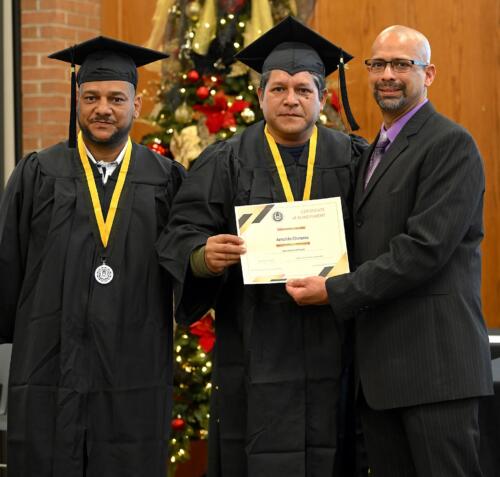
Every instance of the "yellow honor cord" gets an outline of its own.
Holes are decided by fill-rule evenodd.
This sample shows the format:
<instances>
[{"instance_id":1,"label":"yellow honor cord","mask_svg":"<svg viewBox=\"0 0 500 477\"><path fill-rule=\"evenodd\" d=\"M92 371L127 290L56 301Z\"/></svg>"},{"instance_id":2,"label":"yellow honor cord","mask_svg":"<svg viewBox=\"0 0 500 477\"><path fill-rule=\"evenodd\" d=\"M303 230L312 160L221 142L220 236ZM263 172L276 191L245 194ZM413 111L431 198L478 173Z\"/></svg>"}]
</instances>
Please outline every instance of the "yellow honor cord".
<instances>
[{"instance_id":1,"label":"yellow honor cord","mask_svg":"<svg viewBox=\"0 0 500 477\"><path fill-rule=\"evenodd\" d=\"M266 124L264 129L265 135L271 151L280 179L285 195L287 202L291 202L295 201L282 159L275 141L269 132ZM316 157L317 141L317 128L315 125L309 142L308 160L306 174L306 180L302 200L310 200L315 161Z\"/></svg>"},{"instance_id":2,"label":"yellow honor cord","mask_svg":"<svg viewBox=\"0 0 500 477\"><path fill-rule=\"evenodd\" d=\"M117 209L118 204L125 181L130 162L132 147L130 136L128 139L123 163L119 171L118 179L113 193L106 220L104 220L103 214L92 169L87 155L81 131L78 136L78 149L80 158L86 177L87 183L91 198L95 216L103 245L106 249Z\"/></svg>"}]
</instances>

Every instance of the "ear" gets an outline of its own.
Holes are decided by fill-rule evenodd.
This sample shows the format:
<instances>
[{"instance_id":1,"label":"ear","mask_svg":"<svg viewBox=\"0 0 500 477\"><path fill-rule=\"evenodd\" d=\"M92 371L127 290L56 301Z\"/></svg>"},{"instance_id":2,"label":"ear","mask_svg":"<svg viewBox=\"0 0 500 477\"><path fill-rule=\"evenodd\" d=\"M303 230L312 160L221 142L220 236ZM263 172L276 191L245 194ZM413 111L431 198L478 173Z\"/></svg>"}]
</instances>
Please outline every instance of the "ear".
<instances>
[{"instance_id":1,"label":"ear","mask_svg":"<svg viewBox=\"0 0 500 477\"><path fill-rule=\"evenodd\" d=\"M142 96L140 95L136 95L134 98L134 110L133 115L134 119L137 119L139 117L142 107Z\"/></svg>"},{"instance_id":2,"label":"ear","mask_svg":"<svg viewBox=\"0 0 500 477\"><path fill-rule=\"evenodd\" d=\"M320 94L320 102L321 108L320 107L321 111L324 107L325 106L328 95L328 90L325 88Z\"/></svg>"},{"instance_id":3,"label":"ear","mask_svg":"<svg viewBox=\"0 0 500 477\"><path fill-rule=\"evenodd\" d=\"M426 87L429 87L432 83L433 82L436 75L436 68L434 64L431 64L425 68L425 78L424 83Z\"/></svg>"},{"instance_id":4,"label":"ear","mask_svg":"<svg viewBox=\"0 0 500 477\"><path fill-rule=\"evenodd\" d=\"M262 109L263 102L264 96L264 90L259 86L257 90L257 94L259 102L260 108Z\"/></svg>"}]
</instances>

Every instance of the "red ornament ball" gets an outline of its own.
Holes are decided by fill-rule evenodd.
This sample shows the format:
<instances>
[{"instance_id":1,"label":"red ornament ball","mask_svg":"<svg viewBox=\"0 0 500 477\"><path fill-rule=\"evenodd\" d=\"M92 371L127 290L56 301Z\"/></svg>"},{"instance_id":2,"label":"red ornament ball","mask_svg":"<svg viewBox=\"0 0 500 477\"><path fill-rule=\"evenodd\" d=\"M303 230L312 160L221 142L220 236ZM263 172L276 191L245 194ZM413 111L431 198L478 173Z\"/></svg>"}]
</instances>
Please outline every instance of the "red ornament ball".
<instances>
[{"instance_id":1,"label":"red ornament ball","mask_svg":"<svg viewBox=\"0 0 500 477\"><path fill-rule=\"evenodd\" d=\"M194 70L190 70L187 74L187 80L192 83L196 83L200 78L200 75L198 71Z\"/></svg>"},{"instance_id":2,"label":"red ornament ball","mask_svg":"<svg viewBox=\"0 0 500 477\"><path fill-rule=\"evenodd\" d=\"M176 419L172 419L171 424L172 429L177 431L181 430L185 427L186 423L185 423L184 419L180 418L174 418Z\"/></svg>"},{"instance_id":3,"label":"red ornament ball","mask_svg":"<svg viewBox=\"0 0 500 477\"><path fill-rule=\"evenodd\" d=\"M154 142L147 145L148 148L166 157L167 157L168 153L168 149L164 144Z\"/></svg>"},{"instance_id":4,"label":"red ornament ball","mask_svg":"<svg viewBox=\"0 0 500 477\"><path fill-rule=\"evenodd\" d=\"M204 100L208 98L210 94L209 88L205 86L200 86L200 87L196 89L196 93L197 97L201 100Z\"/></svg>"}]
</instances>

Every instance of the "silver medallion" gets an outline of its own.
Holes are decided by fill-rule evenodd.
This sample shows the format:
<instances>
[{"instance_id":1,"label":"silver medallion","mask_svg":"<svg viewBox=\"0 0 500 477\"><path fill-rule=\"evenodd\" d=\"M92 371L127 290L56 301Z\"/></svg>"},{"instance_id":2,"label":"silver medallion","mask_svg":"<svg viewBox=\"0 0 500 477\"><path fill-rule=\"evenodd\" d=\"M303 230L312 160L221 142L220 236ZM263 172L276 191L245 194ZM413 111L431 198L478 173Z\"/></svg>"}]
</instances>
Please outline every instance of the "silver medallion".
<instances>
[{"instance_id":1,"label":"silver medallion","mask_svg":"<svg viewBox=\"0 0 500 477\"><path fill-rule=\"evenodd\" d=\"M111 267L110 267L104 263L95 269L95 278L97 282L104 285L110 283L114 277L114 273Z\"/></svg>"}]
</instances>

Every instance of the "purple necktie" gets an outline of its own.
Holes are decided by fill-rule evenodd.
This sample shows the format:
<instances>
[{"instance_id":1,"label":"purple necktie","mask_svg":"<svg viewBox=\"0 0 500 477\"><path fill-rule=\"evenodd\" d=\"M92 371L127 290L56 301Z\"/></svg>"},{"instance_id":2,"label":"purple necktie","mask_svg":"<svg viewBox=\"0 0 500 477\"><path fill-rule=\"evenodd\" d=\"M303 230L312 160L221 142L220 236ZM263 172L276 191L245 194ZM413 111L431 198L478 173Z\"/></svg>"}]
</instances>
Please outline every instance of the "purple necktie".
<instances>
[{"instance_id":1,"label":"purple necktie","mask_svg":"<svg viewBox=\"0 0 500 477\"><path fill-rule=\"evenodd\" d=\"M375 170L379 164L387 146L390 142L390 141L386 134L382 133L380 136L371 156L367 169L365 178L364 187L366 189L367 185Z\"/></svg>"}]
</instances>

